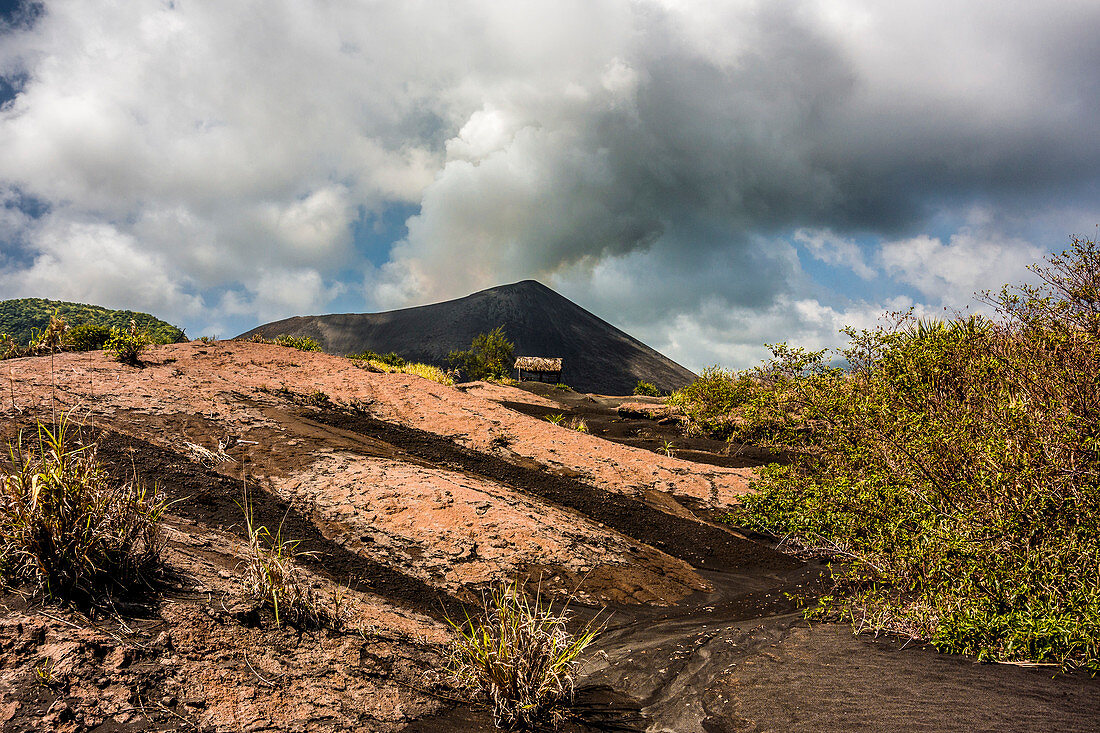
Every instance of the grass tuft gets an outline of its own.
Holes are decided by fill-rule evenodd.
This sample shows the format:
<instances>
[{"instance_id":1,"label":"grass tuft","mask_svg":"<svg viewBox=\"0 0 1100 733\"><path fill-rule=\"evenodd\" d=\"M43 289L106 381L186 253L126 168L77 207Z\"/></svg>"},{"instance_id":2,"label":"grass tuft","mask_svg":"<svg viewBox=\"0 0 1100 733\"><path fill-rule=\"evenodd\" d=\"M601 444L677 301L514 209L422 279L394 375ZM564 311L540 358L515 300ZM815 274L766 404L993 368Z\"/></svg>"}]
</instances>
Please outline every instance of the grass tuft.
<instances>
[{"instance_id":1,"label":"grass tuft","mask_svg":"<svg viewBox=\"0 0 1100 733\"><path fill-rule=\"evenodd\" d=\"M277 626L287 623L297 627L316 628L325 622L326 614L317 601L309 585L302 578L296 563L299 558L310 556L312 553L297 551L299 541L284 539L281 524L273 534L265 525L255 525L251 502L246 495L243 506L248 541L243 582L247 594L262 607L267 607L273 612Z\"/></svg>"},{"instance_id":2,"label":"grass tuft","mask_svg":"<svg viewBox=\"0 0 1100 733\"><path fill-rule=\"evenodd\" d=\"M453 373L428 364L406 361L398 357L392 360L389 355L383 355L380 359L369 356L372 352L366 352L367 355L361 354L348 356L356 365L368 371L379 373L401 373L414 375L448 386L453 386L455 382Z\"/></svg>"},{"instance_id":3,"label":"grass tuft","mask_svg":"<svg viewBox=\"0 0 1100 733\"><path fill-rule=\"evenodd\" d=\"M9 585L26 585L49 599L95 601L115 592L135 593L149 587L149 576L159 562L163 542L159 524L166 505L156 488L148 489L135 482L112 482L97 459L95 443L83 443L64 416L53 429L41 423L37 424L37 440L25 446L22 435L8 448L13 469L0 479L0 580Z\"/></svg>"},{"instance_id":4,"label":"grass tuft","mask_svg":"<svg viewBox=\"0 0 1100 733\"><path fill-rule=\"evenodd\" d=\"M437 367L421 363L413 363L409 362L399 369L402 373L415 375L444 385L451 386L454 384L454 379L450 372L445 371Z\"/></svg>"},{"instance_id":5,"label":"grass tuft","mask_svg":"<svg viewBox=\"0 0 1100 733\"><path fill-rule=\"evenodd\" d=\"M489 704L496 724L501 727L528 727L543 723L558 724L564 719L573 696L575 675L581 655L603 629L590 620L576 635L566 629L571 617L566 608L556 612L552 607L542 608L539 597L530 600L516 583L504 583L495 588L484 601L483 614L477 619L466 618L463 623L449 622L456 633L449 664L450 672L460 688Z\"/></svg>"}]
</instances>

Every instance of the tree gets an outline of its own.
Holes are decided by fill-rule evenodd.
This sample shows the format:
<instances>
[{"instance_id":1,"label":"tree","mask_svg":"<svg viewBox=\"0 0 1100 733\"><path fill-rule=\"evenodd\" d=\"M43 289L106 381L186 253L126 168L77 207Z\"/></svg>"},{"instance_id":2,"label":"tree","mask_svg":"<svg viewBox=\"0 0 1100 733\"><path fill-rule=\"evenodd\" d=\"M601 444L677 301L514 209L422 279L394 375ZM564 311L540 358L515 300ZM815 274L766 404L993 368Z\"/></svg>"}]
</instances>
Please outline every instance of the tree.
<instances>
[{"instance_id":1,"label":"tree","mask_svg":"<svg viewBox=\"0 0 1100 733\"><path fill-rule=\"evenodd\" d=\"M500 379L508 376L515 362L513 342L507 341L502 325L488 333L483 333L474 337L469 350L461 351L457 350L449 352L448 359L451 366L460 370L465 380Z\"/></svg>"}]
</instances>

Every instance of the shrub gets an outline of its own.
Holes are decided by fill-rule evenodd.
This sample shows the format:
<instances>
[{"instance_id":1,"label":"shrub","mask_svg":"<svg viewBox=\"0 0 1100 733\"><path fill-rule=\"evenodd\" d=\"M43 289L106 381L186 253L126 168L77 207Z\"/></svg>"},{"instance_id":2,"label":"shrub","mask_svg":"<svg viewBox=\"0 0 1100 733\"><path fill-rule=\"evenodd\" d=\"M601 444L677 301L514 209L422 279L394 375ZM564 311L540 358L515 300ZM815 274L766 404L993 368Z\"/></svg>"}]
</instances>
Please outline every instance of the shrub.
<instances>
[{"instance_id":1,"label":"shrub","mask_svg":"<svg viewBox=\"0 0 1100 733\"><path fill-rule=\"evenodd\" d=\"M124 363L134 365L138 365L140 353L151 343L148 337L144 332L138 332L132 323L129 333L112 327L110 336L104 345L104 350L108 352L114 360Z\"/></svg>"},{"instance_id":2,"label":"shrub","mask_svg":"<svg viewBox=\"0 0 1100 733\"><path fill-rule=\"evenodd\" d=\"M800 546L822 550L846 562L833 568L838 588L820 600L813 613L841 615L868 627L888 629L928 639L940 650L975 655L981 659L1043 661L1100 672L1100 422L1100 256L1093 241L1075 239L1071 249L1034 268L1043 283L982 296L997 309L998 318L957 317L947 321L920 321L905 313L875 330L848 331L852 344L842 352L851 369L830 368L823 353L776 347L765 385L746 407L756 425L766 426L770 441L800 452L791 465L766 467L753 494L733 516L738 523L791 538Z\"/></svg>"},{"instance_id":3,"label":"shrub","mask_svg":"<svg viewBox=\"0 0 1100 733\"><path fill-rule=\"evenodd\" d=\"M301 577L296 564L297 559L311 554L297 551L298 541L283 539L281 523L274 534L264 525L255 525L251 503L246 495L242 508L244 512L248 545L245 549L246 556L243 583L247 594L262 607L268 608L273 612L277 626L286 623L302 627L317 627L324 621L325 615L318 604L310 587Z\"/></svg>"},{"instance_id":4,"label":"shrub","mask_svg":"<svg viewBox=\"0 0 1100 733\"><path fill-rule=\"evenodd\" d=\"M281 346L289 347L308 352L318 352L322 351L322 347L320 343L311 337L296 337L284 334L275 337L274 343Z\"/></svg>"},{"instance_id":5,"label":"shrub","mask_svg":"<svg viewBox=\"0 0 1100 733\"><path fill-rule=\"evenodd\" d=\"M62 339L63 348L73 351L88 351L102 349L111 336L111 329L105 326L93 324L85 324L69 329Z\"/></svg>"},{"instance_id":6,"label":"shrub","mask_svg":"<svg viewBox=\"0 0 1100 733\"><path fill-rule=\"evenodd\" d=\"M451 351L448 356L448 361L453 368L459 369L467 381L487 379L503 379L508 377L515 363L514 344L506 339L502 325L488 333L480 334L473 339L470 350L462 351Z\"/></svg>"},{"instance_id":7,"label":"shrub","mask_svg":"<svg viewBox=\"0 0 1100 733\"><path fill-rule=\"evenodd\" d=\"M719 438L729 437L734 429L734 410L750 399L759 389L760 383L751 374L725 370L716 365L704 369L698 379L669 396L669 405L682 407L686 420L688 432Z\"/></svg>"},{"instance_id":8,"label":"shrub","mask_svg":"<svg viewBox=\"0 0 1100 733\"><path fill-rule=\"evenodd\" d=\"M485 599L482 616L475 620L467 617L464 623L449 622L456 633L449 665L455 681L461 688L489 704L496 724L502 727L522 726L529 727L548 721L555 725L564 717L565 707L573 699L574 675L580 656L602 630L590 621L575 636L567 631L570 616L567 611L555 612L552 606L542 610L539 597L530 601L517 584L501 584Z\"/></svg>"},{"instance_id":9,"label":"shrub","mask_svg":"<svg viewBox=\"0 0 1100 733\"><path fill-rule=\"evenodd\" d=\"M662 396L661 390L654 384L639 380L636 386L635 386L633 394L639 396L647 396L658 397Z\"/></svg>"},{"instance_id":10,"label":"shrub","mask_svg":"<svg viewBox=\"0 0 1100 733\"><path fill-rule=\"evenodd\" d=\"M9 449L13 469L0 480L0 576L7 584L25 584L49 598L92 601L117 592L136 592L148 586L150 573L158 563L162 544L159 521L166 506L156 488L147 489L135 482L112 482L96 457L96 443L81 443L63 417L54 429L38 423L36 442L24 446L22 435Z\"/></svg>"},{"instance_id":11,"label":"shrub","mask_svg":"<svg viewBox=\"0 0 1100 733\"><path fill-rule=\"evenodd\" d=\"M578 432L585 433L589 433L590 431L586 420L582 418L574 417L568 423L567 427Z\"/></svg>"},{"instance_id":12,"label":"shrub","mask_svg":"<svg viewBox=\"0 0 1100 733\"><path fill-rule=\"evenodd\" d=\"M370 350L357 354L348 354L347 357L351 359L372 362L376 362L397 368L403 368L408 362L402 357L395 352L390 352L386 354L378 354Z\"/></svg>"}]
</instances>

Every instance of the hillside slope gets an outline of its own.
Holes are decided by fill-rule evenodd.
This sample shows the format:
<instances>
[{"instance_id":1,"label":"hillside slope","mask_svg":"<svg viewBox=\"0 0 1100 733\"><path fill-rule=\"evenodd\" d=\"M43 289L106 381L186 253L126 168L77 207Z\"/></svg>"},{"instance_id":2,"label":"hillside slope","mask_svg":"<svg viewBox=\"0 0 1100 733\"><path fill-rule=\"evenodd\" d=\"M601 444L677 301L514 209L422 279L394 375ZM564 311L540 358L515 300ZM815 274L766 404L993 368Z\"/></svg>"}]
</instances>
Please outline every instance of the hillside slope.
<instances>
[{"instance_id":1,"label":"hillside slope","mask_svg":"<svg viewBox=\"0 0 1100 733\"><path fill-rule=\"evenodd\" d=\"M562 357L564 361L563 381L579 391L607 394L630 394L640 379L670 391L694 380L693 373L542 284L529 280L484 290L465 297L436 304L379 313L292 317L260 326L242 336L261 334L268 338L282 334L311 337L320 341L328 352L341 355L369 350L381 353L393 351L409 359L444 366L449 351L469 348L473 337L502 325L509 339L515 343L516 356Z\"/></svg>"},{"instance_id":2,"label":"hillside slope","mask_svg":"<svg viewBox=\"0 0 1100 733\"><path fill-rule=\"evenodd\" d=\"M56 314L65 319L71 327L83 325L93 325L129 329L131 319L135 321L139 329L146 331L155 343L173 343L187 340L182 330L147 313L127 310L115 310L95 305L36 298L23 298L0 301L0 334L7 334L17 343L25 345L31 340L34 331L47 327L51 315Z\"/></svg>"}]
</instances>

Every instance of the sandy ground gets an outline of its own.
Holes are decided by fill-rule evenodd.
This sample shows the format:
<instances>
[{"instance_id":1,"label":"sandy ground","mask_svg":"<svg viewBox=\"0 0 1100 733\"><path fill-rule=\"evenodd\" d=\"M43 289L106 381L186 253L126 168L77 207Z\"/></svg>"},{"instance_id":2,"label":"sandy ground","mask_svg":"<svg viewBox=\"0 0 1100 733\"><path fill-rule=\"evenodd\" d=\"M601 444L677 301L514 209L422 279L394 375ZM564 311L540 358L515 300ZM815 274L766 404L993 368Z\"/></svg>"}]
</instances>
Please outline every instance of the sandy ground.
<instances>
[{"instance_id":1,"label":"sandy ground","mask_svg":"<svg viewBox=\"0 0 1100 733\"><path fill-rule=\"evenodd\" d=\"M92 615L35 604L14 591L0 598L0 723L4 730L279 730L452 731L488 729L484 710L456 703L441 667L450 633L445 622L472 608L485 588L502 579L521 579L550 597L576 592L582 614L610 613L610 625L584 678L574 730L726 731L745 730L1034 730L1044 720L1055 730L1097 730L1100 713L1097 681L1016 668L979 666L917 648L852 637L844 628L804 625L786 594L812 593L821 570L778 553L757 539L708 521L746 493L756 455L680 436L675 423L623 417L618 408L629 399L585 395L545 386L526 390L482 383L448 388L413 376L370 373L343 358L245 342L194 343L150 348L140 368L110 362L101 353L73 354L35 358L3 362L2 438L62 411L100 434L99 453L118 473L157 483L175 502L168 517L167 573L153 604L117 606ZM247 489L259 524L279 525L310 554L301 563L317 594L347 618L341 631L288 631L248 606L240 586L243 537L241 502ZM541 418L558 413L587 420L587 435Z\"/></svg>"}]
</instances>

